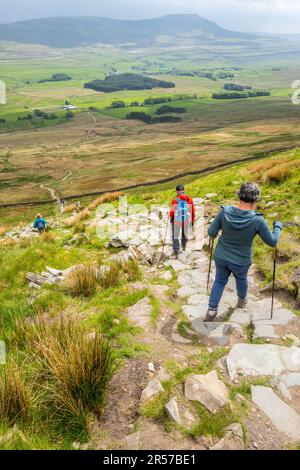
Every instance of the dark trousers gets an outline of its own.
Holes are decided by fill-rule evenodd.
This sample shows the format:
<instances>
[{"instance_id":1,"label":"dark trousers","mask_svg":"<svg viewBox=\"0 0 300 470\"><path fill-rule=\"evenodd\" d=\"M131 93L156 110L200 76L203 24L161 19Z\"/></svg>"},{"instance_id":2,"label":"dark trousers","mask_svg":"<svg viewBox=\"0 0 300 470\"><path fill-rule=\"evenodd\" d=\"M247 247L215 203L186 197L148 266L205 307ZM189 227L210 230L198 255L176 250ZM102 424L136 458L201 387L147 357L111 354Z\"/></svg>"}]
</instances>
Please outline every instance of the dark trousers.
<instances>
[{"instance_id":1,"label":"dark trousers","mask_svg":"<svg viewBox=\"0 0 300 470\"><path fill-rule=\"evenodd\" d=\"M174 221L172 221L172 236L173 250L175 254L178 254L180 250L180 239L181 237L181 241L182 249L185 250L188 241L188 237L187 233L188 229L188 225L184 223L180 224L174 223Z\"/></svg>"},{"instance_id":2,"label":"dark trousers","mask_svg":"<svg viewBox=\"0 0 300 470\"><path fill-rule=\"evenodd\" d=\"M209 308L213 310L217 310L226 285L227 285L230 275L233 274L235 278L236 282L237 292L239 298L243 299L247 296L248 288L248 272L251 265L246 266L242 266L238 265L216 258L215 257L216 273L216 277L212 289L209 301Z\"/></svg>"}]
</instances>

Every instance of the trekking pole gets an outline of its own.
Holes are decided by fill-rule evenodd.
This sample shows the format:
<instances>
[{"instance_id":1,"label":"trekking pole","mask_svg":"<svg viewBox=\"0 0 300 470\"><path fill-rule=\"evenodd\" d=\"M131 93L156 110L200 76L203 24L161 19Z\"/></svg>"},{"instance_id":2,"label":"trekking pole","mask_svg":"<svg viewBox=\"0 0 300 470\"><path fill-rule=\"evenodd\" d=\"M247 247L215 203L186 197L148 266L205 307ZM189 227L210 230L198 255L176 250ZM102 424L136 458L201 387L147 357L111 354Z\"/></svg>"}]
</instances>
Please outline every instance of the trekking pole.
<instances>
[{"instance_id":1,"label":"trekking pole","mask_svg":"<svg viewBox=\"0 0 300 470\"><path fill-rule=\"evenodd\" d=\"M208 272L207 287L207 294L209 291L210 278L212 262L213 255L214 243L214 239L212 238L211 237L209 243L210 251L210 255L209 268Z\"/></svg>"},{"instance_id":2,"label":"trekking pole","mask_svg":"<svg viewBox=\"0 0 300 470\"><path fill-rule=\"evenodd\" d=\"M165 234L163 242L163 247L161 255L158 261L157 265L159 265L163 257L166 244L167 237L168 233L169 221L170 221L168 216L168 218L165 232Z\"/></svg>"},{"instance_id":3,"label":"trekking pole","mask_svg":"<svg viewBox=\"0 0 300 470\"><path fill-rule=\"evenodd\" d=\"M272 291L272 297L271 314L271 319L273 319L274 304L275 288L276 271L277 253L277 249L275 246L273 254L273 274Z\"/></svg>"}]
</instances>

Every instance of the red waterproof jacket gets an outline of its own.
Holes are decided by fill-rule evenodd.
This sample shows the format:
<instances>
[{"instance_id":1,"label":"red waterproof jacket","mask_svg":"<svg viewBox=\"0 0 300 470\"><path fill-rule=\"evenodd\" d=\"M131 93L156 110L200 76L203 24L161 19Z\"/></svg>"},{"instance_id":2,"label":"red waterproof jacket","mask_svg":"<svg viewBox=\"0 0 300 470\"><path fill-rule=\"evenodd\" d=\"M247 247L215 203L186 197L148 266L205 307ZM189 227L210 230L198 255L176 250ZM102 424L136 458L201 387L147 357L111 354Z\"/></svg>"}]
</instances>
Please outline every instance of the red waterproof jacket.
<instances>
[{"instance_id":1,"label":"red waterproof jacket","mask_svg":"<svg viewBox=\"0 0 300 470\"><path fill-rule=\"evenodd\" d=\"M195 209L193 200L187 195L183 193L178 195L177 198L187 201L190 207L191 217L192 224L194 224L195 218ZM175 213L176 207L178 204L176 198L172 200L170 212L170 217L172 222L173 222Z\"/></svg>"}]
</instances>

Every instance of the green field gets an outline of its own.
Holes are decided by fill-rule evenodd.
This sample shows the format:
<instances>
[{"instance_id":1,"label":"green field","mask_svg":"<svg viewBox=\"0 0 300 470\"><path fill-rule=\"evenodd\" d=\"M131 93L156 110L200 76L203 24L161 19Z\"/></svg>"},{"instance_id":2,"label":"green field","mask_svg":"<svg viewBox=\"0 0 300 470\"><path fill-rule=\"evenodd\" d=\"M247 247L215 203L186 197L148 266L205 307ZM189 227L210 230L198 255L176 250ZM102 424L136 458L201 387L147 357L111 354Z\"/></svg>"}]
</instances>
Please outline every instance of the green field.
<instances>
[{"instance_id":1,"label":"green field","mask_svg":"<svg viewBox=\"0 0 300 470\"><path fill-rule=\"evenodd\" d=\"M3 43L0 52L0 76L7 84L7 104L0 106L0 116L7 123L0 123L0 177L1 203L49 199L49 189L54 189L61 196L111 189L130 184L152 181L189 170L195 170L233 159L242 158L255 153L300 143L299 117L300 107L293 105L290 96L293 92L290 84L299 77L299 66L289 58L294 45L269 43L266 51L268 56L251 48L246 52L238 47L207 46L205 52L197 48L184 49L174 48L125 49L112 47L93 47L63 50L38 46L8 45ZM176 83L176 88L99 93L84 88L84 83L105 76L112 71L132 72L141 67L151 76ZM160 105L143 106L144 99L162 97L171 99L170 106L186 108L187 112L181 115L183 122L150 125L124 119L131 111L142 111L152 116ZM271 91L271 96L238 100L213 100L212 93L221 91L226 81ZM219 80L166 74L174 67L183 70L204 70L217 71L222 69L235 74L234 78ZM57 114L57 119L51 120L39 119L19 120L35 109ZM37 83L50 77L55 73L66 73L72 77L71 81ZM78 107L73 119L67 119L63 106L66 100ZM110 109L111 102L124 100L126 108ZM130 106L137 101L141 106ZM89 112L90 107L98 111ZM274 59L281 56L279 63Z\"/></svg>"}]
</instances>

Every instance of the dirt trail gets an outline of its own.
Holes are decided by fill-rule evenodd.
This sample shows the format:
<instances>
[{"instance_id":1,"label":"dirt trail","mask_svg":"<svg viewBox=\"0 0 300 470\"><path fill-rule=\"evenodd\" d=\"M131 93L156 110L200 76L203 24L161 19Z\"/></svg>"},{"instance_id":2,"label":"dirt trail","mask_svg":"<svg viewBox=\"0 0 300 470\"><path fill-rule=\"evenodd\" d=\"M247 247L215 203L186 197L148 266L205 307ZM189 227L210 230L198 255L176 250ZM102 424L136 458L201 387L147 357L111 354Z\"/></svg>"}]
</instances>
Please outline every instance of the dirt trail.
<instances>
[{"instance_id":1,"label":"dirt trail","mask_svg":"<svg viewBox=\"0 0 300 470\"><path fill-rule=\"evenodd\" d=\"M41 189L49 192L52 199L53 200L57 203L60 209L61 214L62 213L64 209L64 204L62 200L60 198L56 193L55 189L47 187L41 184L40 187ZM69 176L68 174L67 177Z\"/></svg>"}]
</instances>

